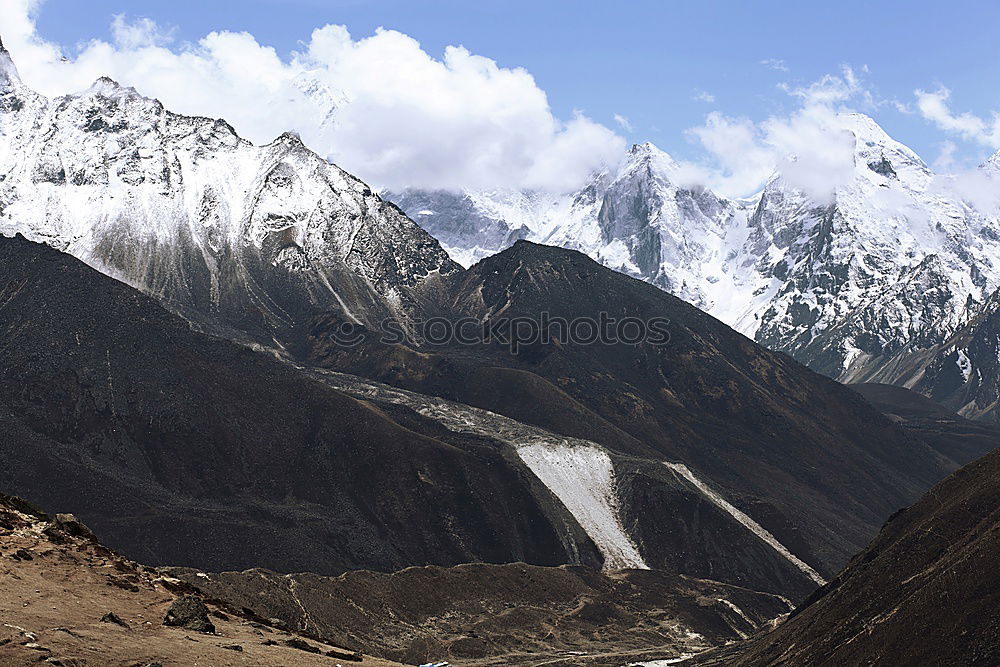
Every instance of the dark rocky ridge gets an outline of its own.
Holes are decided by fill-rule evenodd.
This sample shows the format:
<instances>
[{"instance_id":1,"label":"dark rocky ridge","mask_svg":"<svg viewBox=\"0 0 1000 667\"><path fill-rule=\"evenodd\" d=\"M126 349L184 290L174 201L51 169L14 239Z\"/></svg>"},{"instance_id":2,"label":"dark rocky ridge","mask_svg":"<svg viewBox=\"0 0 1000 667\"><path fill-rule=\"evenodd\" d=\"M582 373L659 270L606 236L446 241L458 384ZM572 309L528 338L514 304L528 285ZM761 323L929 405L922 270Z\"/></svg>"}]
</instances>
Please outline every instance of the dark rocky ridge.
<instances>
[{"instance_id":1,"label":"dark rocky ridge","mask_svg":"<svg viewBox=\"0 0 1000 667\"><path fill-rule=\"evenodd\" d=\"M524 482L525 471L507 460L498 442L452 433L406 409L353 399L310 379L268 355L195 332L148 297L93 270L72 257L21 238L0 239L0 425L0 486L51 508L72 507L115 548L152 564L184 564L211 569L255 567L335 573L360 567L394 569L416 564L523 560L539 564L600 563L599 556L562 509L534 496Z\"/></svg>"},{"instance_id":2,"label":"dark rocky ridge","mask_svg":"<svg viewBox=\"0 0 1000 667\"><path fill-rule=\"evenodd\" d=\"M360 568L392 570L412 565L525 561L541 565L572 563L600 566L602 555L574 518L512 451L512 442L489 432L463 432L414 411L416 406L395 404L376 395L347 395L316 374L235 344L196 332L147 297L45 246L17 238L0 240L1 330L0 385L7 388L0 412L8 465L0 482L51 507L74 507L119 550L154 564L177 564L217 570L264 566L277 570L334 573ZM815 586L811 579L656 460L613 453L623 522L651 566L802 598ZM808 555L808 545L789 534L791 547Z\"/></svg>"},{"instance_id":3,"label":"dark rocky ridge","mask_svg":"<svg viewBox=\"0 0 1000 667\"><path fill-rule=\"evenodd\" d=\"M734 667L772 665L819 666L850 665L939 665L943 667L992 667L1000 662L1000 619L996 612L1000 573L996 566L1000 552L1000 451L995 451L964 467L937 485L916 504L892 517L876 539L833 580L814 594L785 624L748 642L702 656L684 664Z\"/></svg>"},{"instance_id":4,"label":"dark rocky ridge","mask_svg":"<svg viewBox=\"0 0 1000 667\"><path fill-rule=\"evenodd\" d=\"M860 393L873 405L889 417L902 425L909 433L923 440L958 463L965 464L1000 446L1000 427L990 423L966 419L942 405L916 392L897 386L881 384L859 384L850 386Z\"/></svg>"},{"instance_id":5,"label":"dark rocky ridge","mask_svg":"<svg viewBox=\"0 0 1000 667\"><path fill-rule=\"evenodd\" d=\"M683 462L820 572L833 573L868 542L888 515L916 498L957 464L902 431L850 390L748 340L706 314L655 287L604 268L580 253L522 242L452 278L450 317L539 317L542 311L571 320L605 312L615 317L668 318L671 339L668 345L527 345L517 356L501 345L455 346L436 349L378 345L371 335L365 344L348 349L330 341L335 321L319 320L313 330L313 362L483 408L566 435L594 440L619 453L647 460ZM638 473L621 485L626 513L642 506L644 512L670 517L677 508L651 491ZM646 533L651 553L658 553L655 535Z\"/></svg>"}]
</instances>

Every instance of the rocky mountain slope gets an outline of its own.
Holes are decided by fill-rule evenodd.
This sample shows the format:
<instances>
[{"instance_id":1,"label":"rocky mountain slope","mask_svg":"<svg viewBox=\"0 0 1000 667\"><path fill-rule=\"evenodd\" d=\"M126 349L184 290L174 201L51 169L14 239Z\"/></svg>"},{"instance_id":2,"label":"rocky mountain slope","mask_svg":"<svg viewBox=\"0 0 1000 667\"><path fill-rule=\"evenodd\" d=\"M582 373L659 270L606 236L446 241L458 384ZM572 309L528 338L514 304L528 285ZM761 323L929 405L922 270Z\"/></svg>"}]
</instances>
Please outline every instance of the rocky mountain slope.
<instances>
[{"instance_id":1,"label":"rocky mountain slope","mask_svg":"<svg viewBox=\"0 0 1000 667\"><path fill-rule=\"evenodd\" d=\"M995 612L996 592L1000 583L995 565L1000 549L1000 453L996 450L945 479L911 507L893 516L870 546L855 557L844 571L820 590L776 630L716 653L709 653L685 664L737 666L880 664L989 666L1000 662L1000 621Z\"/></svg>"},{"instance_id":2,"label":"rocky mountain slope","mask_svg":"<svg viewBox=\"0 0 1000 667\"><path fill-rule=\"evenodd\" d=\"M290 625L368 653L412 665L445 659L457 665L583 665L616 667L649 656L675 656L741 639L788 611L788 604L780 598L713 582L653 570L601 573L582 567L544 568L522 564L495 565L471 564L447 568L412 568L392 574L353 572L334 578L305 574L283 575L265 571L210 573L173 569L167 572L213 597L225 599L265 617L277 617Z\"/></svg>"},{"instance_id":3,"label":"rocky mountain slope","mask_svg":"<svg viewBox=\"0 0 1000 667\"><path fill-rule=\"evenodd\" d=\"M961 464L970 463L983 454L1000 446L1000 426L988 422L970 420L914 391L892 385L870 383L850 386L891 419L898 422L910 433L928 443L954 461Z\"/></svg>"},{"instance_id":4,"label":"rocky mountain slope","mask_svg":"<svg viewBox=\"0 0 1000 667\"><path fill-rule=\"evenodd\" d=\"M175 115L156 102L103 77L85 92L50 100L35 93L22 84L9 53L0 46L0 235L20 234L72 254L103 272L155 296L190 319L271 345L283 345L312 315L334 309L352 320L373 324L389 316L405 321L415 305L432 296L434 279L457 269L435 240L355 178L311 152L294 136L286 133L267 146L255 146L237 136L225 121Z\"/></svg>"},{"instance_id":5,"label":"rocky mountain slope","mask_svg":"<svg viewBox=\"0 0 1000 667\"><path fill-rule=\"evenodd\" d=\"M793 160L751 201L733 201L689 184L673 160L650 144L635 145L615 170L599 174L577 193L556 197L533 193L430 193L409 191L385 194L446 245L458 260L468 265L520 238L580 250L605 265L653 283L690 302L772 349L784 351L821 373L852 381L868 380L896 352L934 346L957 331L1000 284L1000 228L996 217L976 210L908 148L890 138L871 118L860 114L840 114L833 129L850 164L831 193L816 192L815 160Z\"/></svg>"},{"instance_id":6,"label":"rocky mountain slope","mask_svg":"<svg viewBox=\"0 0 1000 667\"><path fill-rule=\"evenodd\" d=\"M72 514L49 517L20 499L0 495L0 574L4 582L0 603L0 664L122 667L208 664L221 667L252 666L355 664L370 667L394 667L397 663L361 655L310 635L303 636L217 599L192 597L195 589L181 581L124 558L102 546Z\"/></svg>"},{"instance_id":7,"label":"rocky mountain slope","mask_svg":"<svg viewBox=\"0 0 1000 667\"><path fill-rule=\"evenodd\" d=\"M953 465L921 443L908 439L849 391L759 347L665 292L602 268L581 255L524 243L500 257L497 273L471 274L453 287L462 314L509 293L511 313L538 309L539 286L582 284L640 315L663 311L673 316L675 338L662 350L617 346L594 358L592 349L536 350L543 363L471 349L464 362L402 346L333 348L376 376L386 355L404 361L395 384L412 384L414 375L424 375L428 391L449 387L465 405L284 361L196 332L147 297L50 248L18 238L0 240L2 360L0 418L7 465L1 473L4 487L57 507L74 507L119 549L153 564L171 563L216 570L256 567L336 573L361 567L390 570L410 565L524 561L542 565L576 563L615 568L661 568L801 598L881 519ZM618 378L641 357L657 381L634 373L628 392ZM806 418L790 397L833 410ZM574 304L585 311L602 305L553 293L553 303ZM809 467L825 471L819 478L792 479ZM775 492L775 478L788 481L788 497ZM534 265L522 278L511 274L521 262ZM538 282L531 272L547 272L557 280ZM802 457L790 469L790 446ZM791 502L795 491L815 500ZM431 366L407 365L409 355ZM658 390L666 379L674 397ZM760 405L771 405L765 426Z\"/></svg>"},{"instance_id":8,"label":"rocky mountain slope","mask_svg":"<svg viewBox=\"0 0 1000 667\"><path fill-rule=\"evenodd\" d=\"M612 568L664 567L801 598L821 580L784 548L763 540L745 520L706 498L704 492L654 458L636 459L589 440L571 438L470 407L398 390L347 375L303 368L195 331L147 297L50 248L20 238L0 240L0 332L0 386L6 387L0 409L3 455L10 464L0 471L0 485L54 507L74 507L117 548L152 564L178 564L217 570L265 566L276 570L336 573L359 568L393 570L411 565L525 561L542 565L575 563ZM662 521L637 503L646 493L676 509L676 532L659 533Z\"/></svg>"},{"instance_id":9,"label":"rocky mountain slope","mask_svg":"<svg viewBox=\"0 0 1000 667\"><path fill-rule=\"evenodd\" d=\"M270 355L200 333L144 295L51 248L19 238L0 238L0 451L0 487L54 508L72 508L116 549L152 565L173 564L220 570L260 566L280 570L337 573L361 567L392 570L415 564L524 561L553 565L570 562L600 565L601 558L585 534L555 501L530 489L523 466L509 461L500 442L449 431L407 409L353 398L309 378Z\"/></svg>"},{"instance_id":10,"label":"rocky mountain slope","mask_svg":"<svg viewBox=\"0 0 1000 667\"><path fill-rule=\"evenodd\" d=\"M525 345L515 354L500 343L412 347L379 343L375 331L361 344L348 348L336 341L337 322L317 322L310 364L325 365L480 408L566 436L597 442L613 454L685 466L696 477L741 509L795 555L821 573L834 571L869 540L888 514L911 501L956 463L906 434L876 412L855 393L749 341L716 320L663 291L607 269L579 253L522 242L452 278L453 317L475 321L540 320L541 313L570 322L604 314L620 321L629 316L645 322L657 317L669 318L669 344L607 345L552 341ZM703 550L714 553L716 537L687 533L689 524L671 527L644 525L641 516L687 516L688 503L665 491L664 479L683 478L677 471L642 465L627 473L615 463L626 522L638 521L632 534L647 565L734 581L696 568L685 547L709 539ZM692 481L684 480L701 504L710 500Z\"/></svg>"},{"instance_id":11,"label":"rocky mountain slope","mask_svg":"<svg viewBox=\"0 0 1000 667\"><path fill-rule=\"evenodd\" d=\"M940 342L923 348L907 347L894 354L884 363L862 376L865 380L903 385L926 395L967 417L990 422L1000 422L1000 303L1000 290L974 311L970 319L952 334Z\"/></svg>"}]
</instances>

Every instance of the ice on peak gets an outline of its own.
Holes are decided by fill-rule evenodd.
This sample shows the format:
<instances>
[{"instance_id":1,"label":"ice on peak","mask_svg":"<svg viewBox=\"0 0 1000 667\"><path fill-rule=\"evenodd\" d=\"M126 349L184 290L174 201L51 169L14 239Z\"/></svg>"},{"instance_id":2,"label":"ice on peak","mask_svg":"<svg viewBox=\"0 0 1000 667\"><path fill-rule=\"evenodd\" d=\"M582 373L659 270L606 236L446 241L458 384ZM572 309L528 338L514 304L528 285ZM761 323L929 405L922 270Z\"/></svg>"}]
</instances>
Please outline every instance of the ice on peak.
<instances>
[{"instance_id":1,"label":"ice on peak","mask_svg":"<svg viewBox=\"0 0 1000 667\"><path fill-rule=\"evenodd\" d=\"M626 171L631 167L638 164L648 164L658 171L666 172L675 170L678 166L677 162L667 153L650 142L646 142L641 144L633 144L625 161L625 165L622 171Z\"/></svg>"},{"instance_id":2,"label":"ice on peak","mask_svg":"<svg viewBox=\"0 0 1000 667\"><path fill-rule=\"evenodd\" d=\"M877 122L871 117L865 114L857 112L840 112L836 115L840 126L853 132L860 137L872 140L876 143L889 143L894 141L891 138Z\"/></svg>"},{"instance_id":3,"label":"ice on peak","mask_svg":"<svg viewBox=\"0 0 1000 667\"><path fill-rule=\"evenodd\" d=\"M1000 173L1000 151L997 151L988 158L979 168L991 173Z\"/></svg>"},{"instance_id":4,"label":"ice on peak","mask_svg":"<svg viewBox=\"0 0 1000 667\"><path fill-rule=\"evenodd\" d=\"M902 162L926 172L927 167L917 154L908 147L892 138L875 120L868 115L856 112L842 112L837 114L837 120L840 128L851 132L855 139L855 152L857 167L862 169L872 162L880 163L885 162L897 169Z\"/></svg>"},{"instance_id":5,"label":"ice on peak","mask_svg":"<svg viewBox=\"0 0 1000 667\"><path fill-rule=\"evenodd\" d=\"M18 71L9 52L3 45L2 41L0 41L0 90L7 89L22 85Z\"/></svg>"}]
</instances>

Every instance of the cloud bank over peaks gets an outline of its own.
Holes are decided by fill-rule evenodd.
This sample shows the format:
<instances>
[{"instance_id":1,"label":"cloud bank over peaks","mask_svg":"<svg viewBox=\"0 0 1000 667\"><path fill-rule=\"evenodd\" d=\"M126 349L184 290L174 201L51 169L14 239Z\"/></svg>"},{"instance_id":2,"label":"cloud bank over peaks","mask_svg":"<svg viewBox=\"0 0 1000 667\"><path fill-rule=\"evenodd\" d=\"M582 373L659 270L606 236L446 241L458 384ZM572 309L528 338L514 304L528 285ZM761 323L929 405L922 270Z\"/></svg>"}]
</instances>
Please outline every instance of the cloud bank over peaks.
<instances>
[{"instance_id":1,"label":"cloud bank over peaks","mask_svg":"<svg viewBox=\"0 0 1000 667\"><path fill-rule=\"evenodd\" d=\"M853 121L844 114L858 108L868 109L877 105L873 94L853 68L844 66L839 74L826 76L805 86L778 86L797 103L791 112L755 122L747 118L727 116L718 112L709 113L704 124L687 130L688 136L705 150L707 159L699 163L685 163L681 168L688 180L707 184L721 194L731 197L743 197L755 193L776 170L781 172L787 183L817 199L829 198L835 188L847 182L854 170L854 150Z\"/></svg>"},{"instance_id":2,"label":"cloud bank over peaks","mask_svg":"<svg viewBox=\"0 0 1000 667\"><path fill-rule=\"evenodd\" d=\"M32 0L5 0L0 10L4 42L18 64L25 84L50 97L86 89L100 76L107 76L162 101L167 108L180 113L224 118L254 143L267 143L286 130L298 133L306 144L377 187L469 188L478 189L502 187L564 191L579 187L593 172L619 160L626 142L613 131L578 112L566 120L554 116L546 96L526 69L502 67L459 46L448 47L440 59L426 53L415 39L396 31L381 29L369 37L353 38L344 26L328 25L314 31L302 49L286 59L248 33L212 32L194 43L176 43L172 32L147 19L113 18L110 41L91 40L67 61L60 47L41 38L34 22L41 4Z\"/></svg>"}]
</instances>

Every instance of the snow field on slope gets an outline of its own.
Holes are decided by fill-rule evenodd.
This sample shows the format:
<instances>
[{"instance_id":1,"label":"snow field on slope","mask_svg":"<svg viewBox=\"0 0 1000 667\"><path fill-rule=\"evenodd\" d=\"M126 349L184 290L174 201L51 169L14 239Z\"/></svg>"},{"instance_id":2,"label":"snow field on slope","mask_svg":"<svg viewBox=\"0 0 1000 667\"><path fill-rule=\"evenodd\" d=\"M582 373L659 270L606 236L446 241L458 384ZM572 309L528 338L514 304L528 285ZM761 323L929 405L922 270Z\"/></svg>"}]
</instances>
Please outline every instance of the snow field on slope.
<instances>
[{"instance_id":1,"label":"snow field on slope","mask_svg":"<svg viewBox=\"0 0 1000 667\"><path fill-rule=\"evenodd\" d=\"M629 569L648 569L635 544L625 530L620 520L618 500L616 495L614 466L608 454L597 446L534 444L515 448L517 454L537 477L554 493L594 542L604 557L605 570Z\"/></svg>"},{"instance_id":2,"label":"snow field on slope","mask_svg":"<svg viewBox=\"0 0 1000 667\"><path fill-rule=\"evenodd\" d=\"M716 505L728 513L811 579L819 585L824 585L826 582L819 573L793 554L770 533L747 515L724 499L694 475L686 465L675 463L664 463L667 467L690 483Z\"/></svg>"}]
</instances>

